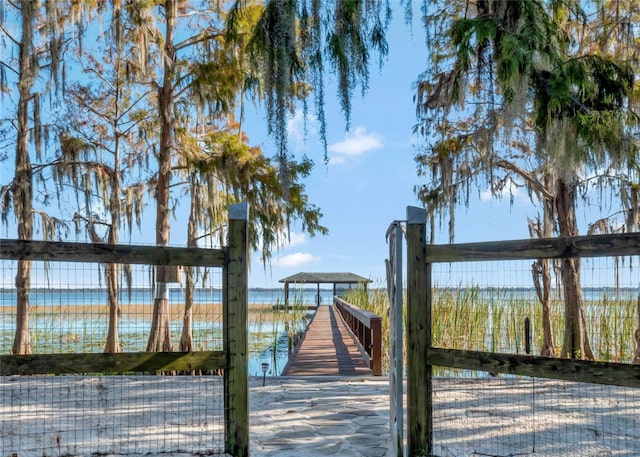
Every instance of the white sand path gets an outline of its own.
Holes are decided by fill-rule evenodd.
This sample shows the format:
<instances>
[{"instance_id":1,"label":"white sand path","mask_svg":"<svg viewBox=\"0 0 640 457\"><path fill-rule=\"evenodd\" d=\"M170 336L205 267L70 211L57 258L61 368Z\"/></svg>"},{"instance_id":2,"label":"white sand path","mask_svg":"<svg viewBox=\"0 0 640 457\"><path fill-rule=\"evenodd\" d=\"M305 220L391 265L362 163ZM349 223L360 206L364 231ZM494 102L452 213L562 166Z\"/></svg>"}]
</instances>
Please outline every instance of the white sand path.
<instances>
[{"instance_id":1,"label":"white sand path","mask_svg":"<svg viewBox=\"0 0 640 457\"><path fill-rule=\"evenodd\" d=\"M218 377L155 376L89 377L50 376L46 377L0 377L0 457L87 456L91 455L184 457L196 455L219 455L222 447L222 380ZM437 379L434 384L434 449L436 456L447 457L531 455L535 456L640 456L640 390L523 378L488 378L484 379ZM250 455L257 457L357 456L376 457L386 455L389 435L388 412L388 381L380 378L267 378L265 387L260 379L250 380Z\"/></svg>"}]
</instances>

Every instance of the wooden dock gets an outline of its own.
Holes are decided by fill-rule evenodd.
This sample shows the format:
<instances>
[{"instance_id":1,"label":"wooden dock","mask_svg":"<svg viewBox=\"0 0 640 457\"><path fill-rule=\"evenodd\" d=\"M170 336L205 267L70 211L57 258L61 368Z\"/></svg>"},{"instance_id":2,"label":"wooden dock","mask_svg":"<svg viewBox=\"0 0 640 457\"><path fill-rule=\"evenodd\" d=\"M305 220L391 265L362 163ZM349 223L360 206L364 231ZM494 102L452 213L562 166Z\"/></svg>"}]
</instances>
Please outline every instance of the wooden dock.
<instances>
[{"instance_id":1,"label":"wooden dock","mask_svg":"<svg viewBox=\"0 0 640 457\"><path fill-rule=\"evenodd\" d=\"M302 340L294 351L284 369L282 374L286 376L372 376L372 372L364 358L354 337L339 314L332 305L320 305L317 310Z\"/></svg>"}]
</instances>

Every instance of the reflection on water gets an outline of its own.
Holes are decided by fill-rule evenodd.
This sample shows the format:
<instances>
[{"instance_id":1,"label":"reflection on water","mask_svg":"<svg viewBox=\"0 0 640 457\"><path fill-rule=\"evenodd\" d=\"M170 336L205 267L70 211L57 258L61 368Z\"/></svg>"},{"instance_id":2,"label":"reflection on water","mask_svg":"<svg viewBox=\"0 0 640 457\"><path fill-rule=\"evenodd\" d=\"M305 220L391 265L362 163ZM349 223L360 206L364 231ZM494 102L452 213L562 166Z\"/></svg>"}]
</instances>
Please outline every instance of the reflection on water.
<instances>
[{"instance_id":1,"label":"reflection on water","mask_svg":"<svg viewBox=\"0 0 640 457\"><path fill-rule=\"evenodd\" d=\"M261 311L254 314L250 312L248 326L248 366L250 376L263 376L262 363L268 363L267 376L279 376L286 365L291 348L290 337L303 331L311 315L307 312ZM95 353L103 351L108 329L108 321L107 316L45 314L33 316L30 320L30 331L33 354L66 353ZM128 352L138 352L145 351L151 326L150 319L138 319L124 318L119 320L119 328L118 333L123 351ZM221 320L193 320L192 331L195 350L223 350L223 326ZM16 328L15 315L5 313L0 315L0 354L10 354ZM183 324L182 320L170 320L170 329L172 341L175 347L180 340Z\"/></svg>"}]
</instances>

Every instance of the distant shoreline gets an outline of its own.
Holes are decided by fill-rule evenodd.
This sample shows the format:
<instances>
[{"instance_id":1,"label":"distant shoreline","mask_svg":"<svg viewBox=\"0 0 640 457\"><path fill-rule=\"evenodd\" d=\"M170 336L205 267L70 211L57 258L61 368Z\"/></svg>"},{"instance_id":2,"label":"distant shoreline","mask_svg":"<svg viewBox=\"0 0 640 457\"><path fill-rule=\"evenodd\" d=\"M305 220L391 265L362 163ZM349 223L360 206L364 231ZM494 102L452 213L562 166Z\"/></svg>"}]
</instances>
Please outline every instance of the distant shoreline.
<instances>
[{"instance_id":1,"label":"distant shoreline","mask_svg":"<svg viewBox=\"0 0 640 457\"><path fill-rule=\"evenodd\" d=\"M75 288L55 287L35 287L28 289L32 292L81 292L86 291L97 292L97 291L104 292L108 291L106 287L79 287ZM284 288L271 288L249 287L248 291L252 292L275 293L283 293ZM133 292L148 292L152 289L149 287L135 287L129 288L125 287L120 287L120 293L126 293L129 289ZM314 287L295 288L292 284L290 293L300 292L316 292L318 288ZM200 291L209 291L220 292L224 289L220 287L196 287L195 290ZM16 287L0 287L0 293L16 293ZM171 283L170 290L183 290L184 286ZM321 287L320 291L332 292L334 288L325 288Z\"/></svg>"},{"instance_id":2,"label":"distant shoreline","mask_svg":"<svg viewBox=\"0 0 640 457\"><path fill-rule=\"evenodd\" d=\"M64 304L62 305L39 305L30 307L31 314L36 316L41 315L55 315L70 318L76 317L85 318L89 315L104 315L106 318L109 308L107 304ZM210 320L211 317L221 318L222 310L222 303L194 303L192 310L194 320ZM146 318L150 316L154 304L150 302L142 304L138 303L133 304L127 303L119 303L121 317L132 318ZM250 303L248 306L250 311L261 312L273 312L275 307L274 303ZM170 303L171 320L182 319L184 310L184 303ZM14 305L0 305L0 314L4 315L11 314L15 314L16 310Z\"/></svg>"}]
</instances>

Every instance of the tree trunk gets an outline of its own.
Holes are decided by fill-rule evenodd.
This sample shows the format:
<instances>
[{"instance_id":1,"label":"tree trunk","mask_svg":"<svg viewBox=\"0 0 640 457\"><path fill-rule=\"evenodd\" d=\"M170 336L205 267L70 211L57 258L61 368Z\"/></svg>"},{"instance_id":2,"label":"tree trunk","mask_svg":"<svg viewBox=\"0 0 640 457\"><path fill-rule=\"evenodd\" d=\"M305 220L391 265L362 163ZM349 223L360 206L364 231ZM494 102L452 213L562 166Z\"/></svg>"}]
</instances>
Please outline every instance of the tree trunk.
<instances>
[{"instance_id":1,"label":"tree trunk","mask_svg":"<svg viewBox=\"0 0 640 457\"><path fill-rule=\"evenodd\" d=\"M119 332L118 332L120 312L119 299L119 290L118 279L120 268L119 264L107 264L105 267L105 272L108 295L109 311L109 321L107 339L104 352L109 353L118 353L123 351L119 340ZM110 244L117 245L119 241L118 233L119 229L121 187L119 169L119 154L117 144L115 151L111 193L110 202L111 224L109 229L108 240Z\"/></svg>"},{"instance_id":2,"label":"tree trunk","mask_svg":"<svg viewBox=\"0 0 640 457\"><path fill-rule=\"evenodd\" d=\"M550 292L551 279L549 269L549 260L545 259L542 273L543 277L544 291L544 300L542 304L543 341L543 346L541 349L541 356L555 356L555 349L551 321L552 311L551 313Z\"/></svg>"},{"instance_id":3,"label":"tree trunk","mask_svg":"<svg viewBox=\"0 0 640 457\"><path fill-rule=\"evenodd\" d=\"M119 242L119 225L121 214L121 198L122 186L120 168L120 151L121 137L118 133L120 95L121 95L121 81L116 81L115 88L115 100L114 107L116 115L112 124L114 135L114 149L113 168L110 175L111 189L109 206L111 222L108 233L108 242L116 246ZM106 281L108 291L109 313L109 321L107 339L104 353L117 353L122 352L118 331L120 314L118 276L120 268L119 264L110 264L105 266ZM120 59L115 62L116 68L116 73L119 74ZM118 12L114 20L121 20ZM120 47L120 41L116 44ZM118 56L122 55L118 51Z\"/></svg>"},{"instance_id":4,"label":"tree trunk","mask_svg":"<svg viewBox=\"0 0 640 457\"><path fill-rule=\"evenodd\" d=\"M194 295L194 291L195 287L194 282L194 267L188 266L185 270L186 283L185 288L185 304L183 318L183 324L180 345L180 351L193 351L193 332L192 328Z\"/></svg>"},{"instance_id":5,"label":"tree trunk","mask_svg":"<svg viewBox=\"0 0 640 457\"><path fill-rule=\"evenodd\" d=\"M635 350L635 354L633 360L633 364L640 364L640 291L638 295L637 306L637 317L638 319L637 328L635 332L635 341L636 345Z\"/></svg>"},{"instance_id":6,"label":"tree trunk","mask_svg":"<svg viewBox=\"0 0 640 457\"><path fill-rule=\"evenodd\" d=\"M539 354L543 356L555 356L555 351L551 322L551 310L550 299L551 279L549 263L549 259L538 259L532 266L533 279L537 295L542 306L543 345Z\"/></svg>"},{"instance_id":7,"label":"tree trunk","mask_svg":"<svg viewBox=\"0 0 640 457\"><path fill-rule=\"evenodd\" d=\"M180 343L180 351L193 351L193 341L192 320L195 284L194 281L194 268L188 265L185 269L186 284L185 285L185 301L182 332ZM187 243L188 247L195 247L197 234L197 212L195 200L198 194L196 186L192 184L191 189L191 202L189 219L188 224Z\"/></svg>"},{"instance_id":8,"label":"tree trunk","mask_svg":"<svg viewBox=\"0 0 640 457\"><path fill-rule=\"evenodd\" d=\"M594 360L594 356L590 346L589 340L586 330L586 322L580 278L580 260L576 258L568 258L561 261L560 271L563 288L565 307L565 329L562 355L564 357ZM556 206L558 225L560 236L565 237L578 235L575 211L575 203L576 193L575 184L566 182L564 178L558 178L556 189Z\"/></svg>"},{"instance_id":9,"label":"tree trunk","mask_svg":"<svg viewBox=\"0 0 640 457\"><path fill-rule=\"evenodd\" d=\"M152 325L147 346L147 352L168 352L173 349L171 344L169 324L169 306L167 285L164 281L164 267L158 267L158 282L156 283Z\"/></svg>"},{"instance_id":10,"label":"tree trunk","mask_svg":"<svg viewBox=\"0 0 640 457\"><path fill-rule=\"evenodd\" d=\"M157 214L156 219L156 243L159 247L168 245L170 233L170 212L169 208L170 192L171 162L172 133L174 128L173 83L175 52L173 44L176 15L176 3L172 0L166 0L164 4L166 23L163 84L160 88L158 101L161 124L158 165L158 177L156 191ZM147 346L147 351L172 351L169 323L168 287L165 278L165 267L158 266L157 271L154 303L151 329Z\"/></svg>"},{"instance_id":11,"label":"tree trunk","mask_svg":"<svg viewBox=\"0 0 640 457\"><path fill-rule=\"evenodd\" d=\"M105 271L108 294L109 310L109 321L107 339L104 352L107 353L118 353L123 351L120 344L118 328L120 311L119 304L118 289L118 276L119 268L118 264L107 264L105 267Z\"/></svg>"},{"instance_id":12,"label":"tree trunk","mask_svg":"<svg viewBox=\"0 0 640 457\"><path fill-rule=\"evenodd\" d=\"M28 143L28 108L35 77L36 69L32 58L33 48L32 20L35 13L36 2L21 2L22 31L21 40L19 47L19 79L18 83L19 95L17 114L17 139L15 163L14 194L14 208L18 223L18 236L20 240L31 240L33 235L32 215L32 171L30 161ZM18 261L15 283L17 296L16 323L16 331L12 349L13 354L31 354L31 345L29 323L29 296L31 261Z\"/></svg>"},{"instance_id":13,"label":"tree trunk","mask_svg":"<svg viewBox=\"0 0 640 457\"><path fill-rule=\"evenodd\" d=\"M16 321L16 331L12 348L12 354L21 355L31 354L32 350L30 337L29 316L29 301L30 273L31 261L18 261L16 280L17 298Z\"/></svg>"},{"instance_id":14,"label":"tree trunk","mask_svg":"<svg viewBox=\"0 0 640 457\"><path fill-rule=\"evenodd\" d=\"M542 284L541 293L543 336L543 344L541 351L541 356L555 356L555 346L553 336L551 320L552 316L550 299L551 293L551 284L550 259L540 259L540 271ZM553 238L554 228L553 216L554 212L553 201L545 197L543 213L543 222L541 234L544 238ZM544 176L545 189L551 189L553 184L553 176L548 171Z\"/></svg>"}]
</instances>

